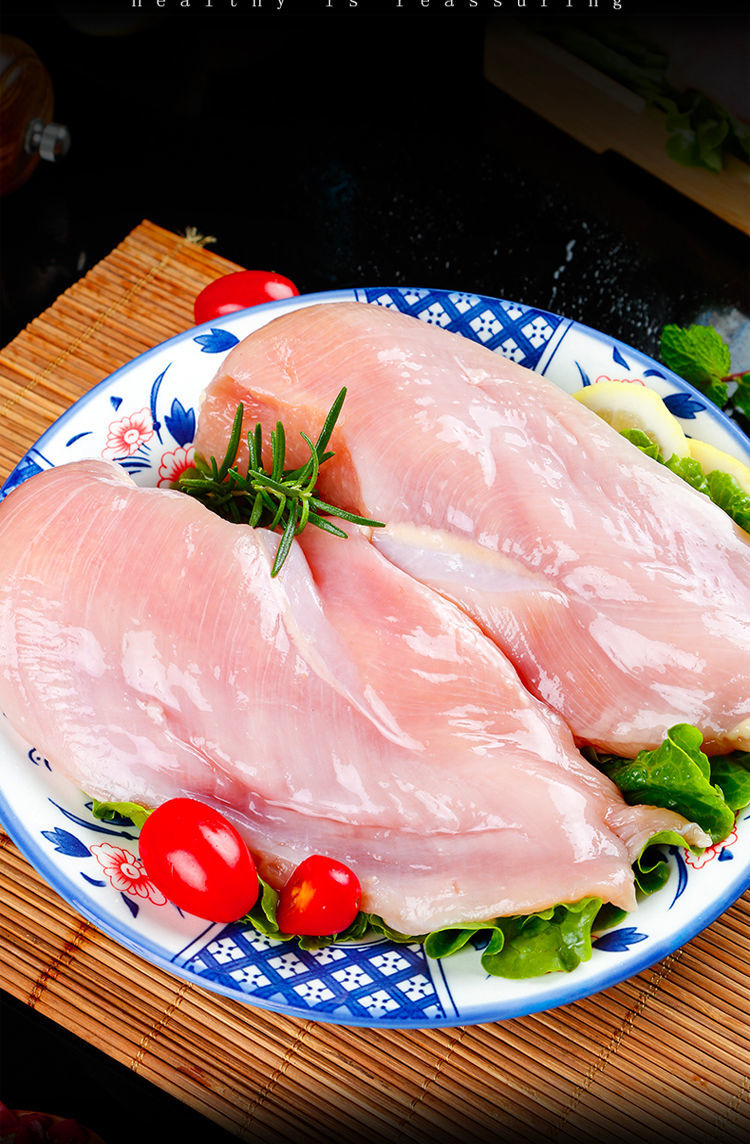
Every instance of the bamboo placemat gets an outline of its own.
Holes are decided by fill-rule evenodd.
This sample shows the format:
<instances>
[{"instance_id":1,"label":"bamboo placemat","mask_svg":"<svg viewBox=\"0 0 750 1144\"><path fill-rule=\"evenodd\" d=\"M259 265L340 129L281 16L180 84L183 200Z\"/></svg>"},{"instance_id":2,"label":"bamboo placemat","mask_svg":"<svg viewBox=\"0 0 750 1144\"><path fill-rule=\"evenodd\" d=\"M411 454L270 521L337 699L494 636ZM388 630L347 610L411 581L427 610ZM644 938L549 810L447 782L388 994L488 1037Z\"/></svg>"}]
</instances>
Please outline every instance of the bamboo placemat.
<instances>
[{"instance_id":1,"label":"bamboo placemat","mask_svg":"<svg viewBox=\"0 0 750 1144\"><path fill-rule=\"evenodd\" d=\"M0 878L3 934L0 943L0 984L9 992L245 1140L310 1144L325 1141L495 1141L511 1134L518 1140L581 1141L746 1142L750 1135L750 894L738 902L704 933L648 971L601 994L550 1012L482 1026L404 1031L338 1027L289 1018L222 998L150 966L81 919L52 892L0 831ZM192 324L192 298L210 279L237 267L205 249L196 235L182 238L144 221L116 249L0 353L0 481L45 428L78 396L133 356Z\"/></svg>"}]
</instances>

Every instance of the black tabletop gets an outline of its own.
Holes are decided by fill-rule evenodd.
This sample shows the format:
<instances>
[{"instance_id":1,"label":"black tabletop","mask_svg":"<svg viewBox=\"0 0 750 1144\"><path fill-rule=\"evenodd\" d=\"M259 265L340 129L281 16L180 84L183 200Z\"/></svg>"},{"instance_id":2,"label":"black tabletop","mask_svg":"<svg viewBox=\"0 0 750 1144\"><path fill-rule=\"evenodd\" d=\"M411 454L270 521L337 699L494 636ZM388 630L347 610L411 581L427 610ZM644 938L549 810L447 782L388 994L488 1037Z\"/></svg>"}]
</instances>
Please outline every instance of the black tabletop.
<instances>
[{"instance_id":1,"label":"black tabletop","mask_svg":"<svg viewBox=\"0 0 750 1144\"><path fill-rule=\"evenodd\" d=\"M748 241L735 229L613 153L595 155L494 88L483 76L483 12L433 20L415 8L389 15L347 10L344 3L283 19L246 8L242 21L222 11L180 14L175 3L162 12L144 1L142 9L82 3L40 13L7 13L3 30L31 44L49 70L56 95L56 119L70 129L72 146L64 161L41 165L24 185L1 201L3 343L10 338L145 218L178 232L190 226L217 239L212 249L243 266L277 270L293 279L302 293L356 285L408 285L476 291L546 308L584 322L656 356L664 323L689 324L706 311L748 315ZM76 1038L3 993L1 1101L13 1108L35 1108L79 1118L111 1144L132 1140L173 1139L225 1140L227 1134Z\"/></svg>"}]
</instances>

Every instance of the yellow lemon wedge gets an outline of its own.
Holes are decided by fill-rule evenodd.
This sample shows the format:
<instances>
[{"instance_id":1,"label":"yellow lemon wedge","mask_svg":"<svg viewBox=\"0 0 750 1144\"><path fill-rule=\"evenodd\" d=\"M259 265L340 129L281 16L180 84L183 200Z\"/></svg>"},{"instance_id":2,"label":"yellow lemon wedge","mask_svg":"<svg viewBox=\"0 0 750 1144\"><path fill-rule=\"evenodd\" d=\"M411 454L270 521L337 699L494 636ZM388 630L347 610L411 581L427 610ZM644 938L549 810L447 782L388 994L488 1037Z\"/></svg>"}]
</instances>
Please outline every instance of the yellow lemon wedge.
<instances>
[{"instance_id":1,"label":"yellow lemon wedge","mask_svg":"<svg viewBox=\"0 0 750 1144\"><path fill-rule=\"evenodd\" d=\"M731 475L745 492L750 496L750 468L733 456L705 442L693 439L689 439L690 456L700 464L705 474L714 471L724 472Z\"/></svg>"},{"instance_id":2,"label":"yellow lemon wedge","mask_svg":"<svg viewBox=\"0 0 750 1144\"><path fill-rule=\"evenodd\" d=\"M572 394L579 402L597 414L619 432L630 429L638 429L647 434L658 447L665 460L675 454L681 457L690 456L690 443L677 420L670 412L659 395L655 391L637 383L617 381L601 381L583 388Z\"/></svg>"}]
</instances>

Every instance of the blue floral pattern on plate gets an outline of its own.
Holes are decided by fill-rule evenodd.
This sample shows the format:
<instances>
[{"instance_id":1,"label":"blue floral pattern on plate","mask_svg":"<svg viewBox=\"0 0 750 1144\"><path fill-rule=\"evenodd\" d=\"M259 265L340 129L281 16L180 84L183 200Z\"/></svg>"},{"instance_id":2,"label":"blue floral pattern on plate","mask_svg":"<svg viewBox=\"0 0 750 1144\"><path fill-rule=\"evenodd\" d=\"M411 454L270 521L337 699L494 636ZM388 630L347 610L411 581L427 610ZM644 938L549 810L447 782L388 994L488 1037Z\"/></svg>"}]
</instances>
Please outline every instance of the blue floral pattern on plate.
<instances>
[{"instance_id":1,"label":"blue floral pattern on plate","mask_svg":"<svg viewBox=\"0 0 750 1144\"><path fill-rule=\"evenodd\" d=\"M149 882L138 856L138 832L126 818L103 823L92 817L90 800L54 771L54 764L15 734L0 715L0 816L11 837L54 889L91 922L140 955L189 980L230 997L294 1015L347 1024L404 1027L466 1024L507 1018L564 1004L612 985L655 962L701 931L750 885L750 813L742 813L732 836L698 858L671 847L669 884L621 925L595 938L593 957L570 975L554 974L524 982L489 978L480 967L480 949L472 944L444 961L430 960L418 944L398 945L383 939L305 953L294 943L275 943L246 926L205 923L179 911ZM68 460L105 456L121 463L138 484L168 487L192 460L192 444L200 396L226 353L244 337L279 314L308 305L350 301L393 308L473 340L540 373L569 392L607 377L647 383L657 389L687 430L750 464L750 443L735 426L688 385L637 350L561 316L518 303L465 292L403 287L338 291L285 300L241 312L184 333L142 355L99 384L66 412L19 462L0 491L1 497L31 475Z\"/></svg>"}]
</instances>

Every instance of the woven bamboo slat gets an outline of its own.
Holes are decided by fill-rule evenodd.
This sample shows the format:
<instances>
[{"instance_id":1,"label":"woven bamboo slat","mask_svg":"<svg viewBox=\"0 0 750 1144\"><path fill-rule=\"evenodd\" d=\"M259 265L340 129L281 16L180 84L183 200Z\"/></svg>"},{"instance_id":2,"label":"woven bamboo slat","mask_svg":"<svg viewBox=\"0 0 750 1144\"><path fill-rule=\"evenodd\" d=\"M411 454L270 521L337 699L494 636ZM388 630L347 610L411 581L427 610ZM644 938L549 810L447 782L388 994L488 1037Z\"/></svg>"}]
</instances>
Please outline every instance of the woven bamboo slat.
<instances>
[{"instance_id":1,"label":"woven bamboo slat","mask_svg":"<svg viewBox=\"0 0 750 1144\"><path fill-rule=\"evenodd\" d=\"M506 1022L461 1028L413 1030L342 1028L278 1015L215 995L142 961L74 913L44 882L0 831L0 889L1 895L0 986L246 1141L300 1144L342 1140L428 1141L493 1141L511 1134L519 1141L657 1141L668 1144L745 1141L750 1133L750 895L746 895L704 933L648 971L605 992L556 1010ZM0 481L45 428L81 394L137 354L192 324L192 298L209 280L239 267L208 251L195 236L177 236L146 221L0 353Z\"/></svg>"}]
</instances>

